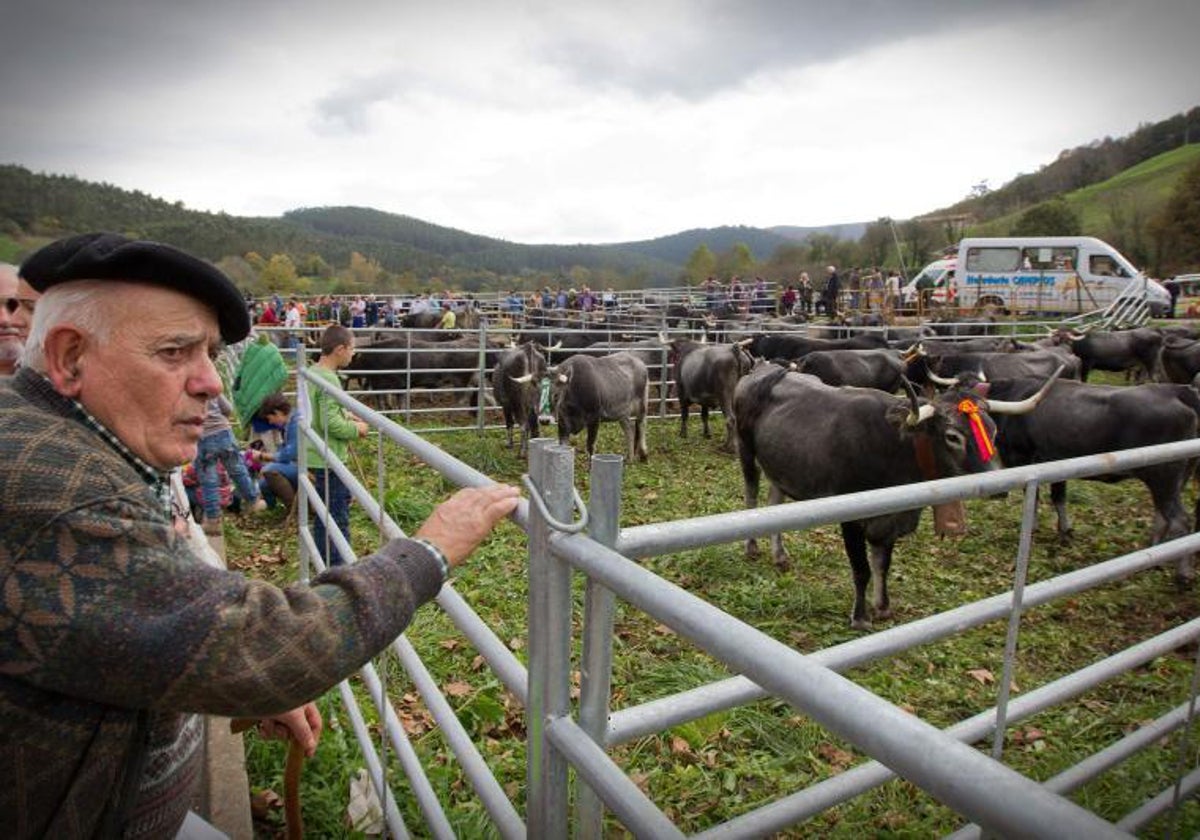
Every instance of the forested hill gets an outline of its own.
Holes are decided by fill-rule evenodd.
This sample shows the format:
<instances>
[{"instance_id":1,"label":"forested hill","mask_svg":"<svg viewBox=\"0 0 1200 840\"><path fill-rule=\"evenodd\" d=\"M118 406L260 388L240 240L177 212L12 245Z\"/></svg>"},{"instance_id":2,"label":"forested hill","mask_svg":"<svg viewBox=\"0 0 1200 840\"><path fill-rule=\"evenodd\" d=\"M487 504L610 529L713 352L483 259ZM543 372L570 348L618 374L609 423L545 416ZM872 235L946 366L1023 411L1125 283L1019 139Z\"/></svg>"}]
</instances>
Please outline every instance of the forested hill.
<instances>
[{"instance_id":1,"label":"forested hill","mask_svg":"<svg viewBox=\"0 0 1200 840\"><path fill-rule=\"evenodd\" d=\"M983 223L1018 212L1044 201L1103 182L1144 162L1171 151L1200 141L1200 106L1158 122L1145 124L1127 136L1120 138L1107 137L1061 152L1055 160L1043 166L1035 173L1021 174L999 188L989 189L986 184L979 185L972 196L947 208L938 209L927 215L938 217L958 215L969 217L976 223Z\"/></svg>"},{"instance_id":2,"label":"forested hill","mask_svg":"<svg viewBox=\"0 0 1200 840\"><path fill-rule=\"evenodd\" d=\"M430 223L411 217L367 208L343 206L299 209L285 213L283 219L315 232L347 238L358 243L383 242L411 246L428 253L436 254L461 267L483 269L503 274L519 274L525 271L564 272L572 266L612 271L627 275L639 275L648 280L668 281L678 276L687 254L676 260L667 252L624 245L528 245L479 235Z\"/></svg>"},{"instance_id":3,"label":"forested hill","mask_svg":"<svg viewBox=\"0 0 1200 840\"><path fill-rule=\"evenodd\" d=\"M251 253L291 255L296 261L315 254L331 265L348 265L352 253L360 253L393 274L410 273L424 276L478 274L517 276L527 272L563 272L574 266L657 284L675 281L682 266L646 253L605 245L526 245L480 236L407 217L364 208L347 207L298 209L279 217L242 217L197 211L146 194L66 176L35 173L18 165L0 165L0 231L13 235L51 236L93 230L109 230L170 243L213 261Z\"/></svg>"},{"instance_id":4,"label":"forested hill","mask_svg":"<svg viewBox=\"0 0 1200 840\"><path fill-rule=\"evenodd\" d=\"M636 253L652 258L660 259L681 266L685 264L696 249L703 245L715 253L725 252L740 244L746 245L754 255L763 258L772 254L780 247L794 242L792 238L768 230L744 226L723 226L715 228L694 229L675 234L648 240L600 246L605 248Z\"/></svg>"}]
</instances>

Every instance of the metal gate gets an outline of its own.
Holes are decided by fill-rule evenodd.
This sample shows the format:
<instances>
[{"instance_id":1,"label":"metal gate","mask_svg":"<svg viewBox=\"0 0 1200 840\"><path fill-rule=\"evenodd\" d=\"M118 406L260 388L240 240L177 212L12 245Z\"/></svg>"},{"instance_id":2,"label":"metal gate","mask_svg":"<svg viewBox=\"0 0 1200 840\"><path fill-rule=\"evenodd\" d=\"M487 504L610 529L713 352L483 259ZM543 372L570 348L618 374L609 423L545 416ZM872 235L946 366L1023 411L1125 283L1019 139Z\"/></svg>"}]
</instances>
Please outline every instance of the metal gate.
<instances>
[{"instance_id":1,"label":"metal gate","mask_svg":"<svg viewBox=\"0 0 1200 840\"><path fill-rule=\"evenodd\" d=\"M1002 763L1005 726L1077 696L1096 685L1198 640L1200 619L1192 620L1012 699L1008 694L1025 609L1119 580L1200 550L1200 533L1124 555L1026 586L1038 485L1200 456L1197 440L829 498L621 529L619 525L623 463L619 456L598 455L592 461L591 498L585 507L574 488L574 451L543 439L531 444L528 495L512 518L529 534L528 670L448 583L436 600L527 713L527 813L521 816L405 637L392 644L501 837L601 837L604 808L637 837L684 836L607 753L615 745L765 697L779 698L875 759L695 835L726 838L760 837L790 827L900 775L990 834L1049 838L1125 836L1178 806L1200 786L1200 771L1184 762L1195 707L1198 667L1177 707L1041 785ZM802 654L640 566L640 558L957 500L986 498L1011 490L1024 492L1023 518L1012 590L812 653ZM839 675L848 668L1002 619L1006 622L1004 667L994 707L941 731ZM638 608L726 665L735 676L637 706L610 712L613 617L617 598ZM369 664L360 672L385 724L387 739L373 744L348 684L340 687L394 837L408 836L382 770L388 751L395 753L410 782L431 836L448 837L454 833L387 698L378 670ZM1132 755L1185 726L1174 778L1164 780L1163 792L1113 825L1065 798L1066 794ZM300 406L314 386L371 423L381 436L418 457L450 482L461 486L491 483L488 477L300 369ZM575 572L585 576L580 699L573 708L570 687L573 614L571 584ZM350 471L327 452L328 461L387 538L401 532ZM312 484L302 477L299 515L303 577L318 555L307 525L307 509L326 515ZM333 526L326 532L346 557L354 554ZM304 421L304 434L320 449L325 443ZM991 736L991 756L969 745Z\"/></svg>"}]
</instances>

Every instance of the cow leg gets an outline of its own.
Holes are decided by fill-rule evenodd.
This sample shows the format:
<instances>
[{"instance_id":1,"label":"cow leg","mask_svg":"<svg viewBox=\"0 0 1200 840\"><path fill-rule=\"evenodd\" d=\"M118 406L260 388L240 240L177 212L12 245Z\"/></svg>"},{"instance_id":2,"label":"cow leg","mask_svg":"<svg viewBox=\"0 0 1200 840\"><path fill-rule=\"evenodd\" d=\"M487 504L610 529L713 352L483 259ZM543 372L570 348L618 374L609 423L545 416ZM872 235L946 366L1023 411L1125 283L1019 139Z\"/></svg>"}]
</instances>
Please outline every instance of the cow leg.
<instances>
[{"instance_id":1,"label":"cow leg","mask_svg":"<svg viewBox=\"0 0 1200 840\"><path fill-rule=\"evenodd\" d=\"M1051 501L1057 515L1057 530L1060 542L1070 541L1073 531L1066 503L1066 481L1051 483Z\"/></svg>"},{"instance_id":2,"label":"cow leg","mask_svg":"<svg viewBox=\"0 0 1200 840\"><path fill-rule=\"evenodd\" d=\"M510 450L514 447L514 426L516 421L515 414L511 407L506 404L503 408L504 420L506 429L507 441L507 445Z\"/></svg>"},{"instance_id":3,"label":"cow leg","mask_svg":"<svg viewBox=\"0 0 1200 840\"><path fill-rule=\"evenodd\" d=\"M637 453L639 462L648 462L648 452L646 442L646 419L645 414L640 414L635 417L634 424L635 437L637 444Z\"/></svg>"},{"instance_id":4,"label":"cow leg","mask_svg":"<svg viewBox=\"0 0 1200 840\"><path fill-rule=\"evenodd\" d=\"M1152 534L1152 545L1178 538L1189 533L1186 511L1181 500L1182 485L1184 476L1169 476L1148 485L1155 509L1155 522ZM1195 577L1192 554L1188 554L1178 557L1175 576L1176 585L1181 589L1190 588Z\"/></svg>"},{"instance_id":5,"label":"cow leg","mask_svg":"<svg viewBox=\"0 0 1200 840\"><path fill-rule=\"evenodd\" d=\"M783 542L782 533L776 533L771 536L772 558L778 568L782 571L786 571L791 568L790 559ZM768 505L776 505L782 503L786 498L784 492L772 481L768 493Z\"/></svg>"},{"instance_id":6,"label":"cow leg","mask_svg":"<svg viewBox=\"0 0 1200 840\"><path fill-rule=\"evenodd\" d=\"M722 412L725 423L725 437L721 449L726 452L734 452L734 437L736 433L736 425L735 416L732 407L732 401L730 398L722 407Z\"/></svg>"},{"instance_id":7,"label":"cow leg","mask_svg":"<svg viewBox=\"0 0 1200 840\"><path fill-rule=\"evenodd\" d=\"M851 616L851 627L856 630L871 630L871 624L866 613L865 592L871 577L871 568L867 555L864 529L860 524L852 522L843 522L841 526L844 546L850 562L855 592Z\"/></svg>"},{"instance_id":8,"label":"cow leg","mask_svg":"<svg viewBox=\"0 0 1200 840\"><path fill-rule=\"evenodd\" d=\"M879 544L871 543L869 556L873 582L873 594L872 603L875 619L886 619L891 618L890 602L887 586L887 582L894 544Z\"/></svg>"},{"instance_id":9,"label":"cow leg","mask_svg":"<svg viewBox=\"0 0 1200 840\"><path fill-rule=\"evenodd\" d=\"M744 504L747 510L757 508L760 476L760 472L757 463L752 455L742 454L743 463L744 493ZM748 559L753 559L759 556L759 550L756 539L748 538L745 543L745 554ZM1197 501L1197 517L1200 522L1200 501Z\"/></svg>"},{"instance_id":10,"label":"cow leg","mask_svg":"<svg viewBox=\"0 0 1200 840\"><path fill-rule=\"evenodd\" d=\"M598 433L599 421L597 420L588 424L587 428L586 447L586 451L589 458L594 455L596 441Z\"/></svg>"},{"instance_id":11,"label":"cow leg","mask_svg":"<svg viewBox=\"0 0 1200 840\"><path fill-rule=\"evenodd\" d=\"M680 420L680 438L687 438L687 424L689 412L689 403L683 395L679 395L679 402L681 415Z\"/></svg>"},{"instance_id":12,"label":"cow leg","mask_svg":"<svg viewBox=\"0 0 1200 840\"><path fill-rule=\"evenodd\" d=\"M702 434L705 439L710 439L711 435L709 425L709 411L708 406L702 403L700 407L701 420L702 424Z\"/></svg>"},{"instance_id":13,"label":"cow leg","mask_svg":"<svg viewBox=\"0 0 1200 840\"><path fill-rule=\"evenodd\" d=\"M637 455L636 448L636 434L633 420L628 417L622 417L619 422L625 437L627 458L629 462L633 461Z\"/></svg>"}]
</instances>

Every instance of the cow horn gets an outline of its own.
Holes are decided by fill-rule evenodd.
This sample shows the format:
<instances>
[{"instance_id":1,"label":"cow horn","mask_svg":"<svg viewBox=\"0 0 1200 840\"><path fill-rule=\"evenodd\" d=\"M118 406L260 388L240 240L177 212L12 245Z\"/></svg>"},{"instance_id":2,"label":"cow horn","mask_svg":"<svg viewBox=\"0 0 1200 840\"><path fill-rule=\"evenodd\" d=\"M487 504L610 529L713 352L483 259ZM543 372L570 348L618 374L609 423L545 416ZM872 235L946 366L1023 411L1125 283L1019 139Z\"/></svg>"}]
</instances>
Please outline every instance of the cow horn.
<instances>
[{"instance_id":1,"label":"cow horn","mask_svg":"<svg viewBox=\"0 0 1200 840\"><path fill-rule=\"evenodd\" d=\"M945 388L949 388L957 386L960 383L958 377L950 379L941 377L931 370L927 370L927 376L931 382L940 387Z\"/></svg>"},{"instance_id":2,"label":"cow horn","mask_svg":"<svg viewBox=\"0 0 1200 840\"><path fill-rule=\"evenodd\" d=\"M1028 413L1036 407L1065 369L1065 365L1060 365L1037 393L1023 400L1013 401L987 400L987 409L989 413L999 415L1018 415Z\"/></svg>"},{"instance_id":3,"label":"cow horn","mask_svg":"<svg viewBox=\"0 0 1200 840\"><path fill-rule=\"evenodd\" d=\"M754 338L752 337L736 342L737 346L738 346L744 349L748 347L754 342Z\"/></svg>"},{"instance_id":4,"label":"cow horn","mask_svg":"<svg viewBox=\"0 0 1200 840\"><path fill-rule=\"evenodd\" d=\"M570 380L567 375L563 373L559 373L557 377L557 381L561 383L566 383Z\"/></svg>"},{"instance_id":5,"label":"cow horn","mask_svg":"<svg viewBox=\"0 0 1200 840\"><path fill-rule=\"evenodd\" d=\"M901 352L901 359L906 365L910 364L925 355L923 348L920 342L916 342L909 348Z\"/></svg>"},{"instance_id":6,"label":"cow horn","mask_svg":"<svg viewBox=\"0 0 1200 840\"><path fill-rule=\"evenodd\" d=\"M552 346L545 348L549 351L556 351L562 349L562 344L561 339Z\"/></svg>"},{"instance_id":7,"label":"cow horn","mask_svg":"<svg viewBox=\"0 0 1200 840\"><path fill-rule=\"evenodd\" d=\"M520 384L526 384L532 381L533 375L532 373L528 373L524 375L519 377L514 377L510 376L510 379L514 382Z\"/></svg>"},{"instance_id":8,"label":"cow horn","mask_svg":"<svg viewBox=\"0 0 1200 840\"><path fill-rule=\"evenodd\" d=\"M901 378L911 406L910 412L905 423L910 427L916 427L933 416L936 412L936 407L929 404L921 405L914 387L907 377Z\"/></svg>"}]
</instances>

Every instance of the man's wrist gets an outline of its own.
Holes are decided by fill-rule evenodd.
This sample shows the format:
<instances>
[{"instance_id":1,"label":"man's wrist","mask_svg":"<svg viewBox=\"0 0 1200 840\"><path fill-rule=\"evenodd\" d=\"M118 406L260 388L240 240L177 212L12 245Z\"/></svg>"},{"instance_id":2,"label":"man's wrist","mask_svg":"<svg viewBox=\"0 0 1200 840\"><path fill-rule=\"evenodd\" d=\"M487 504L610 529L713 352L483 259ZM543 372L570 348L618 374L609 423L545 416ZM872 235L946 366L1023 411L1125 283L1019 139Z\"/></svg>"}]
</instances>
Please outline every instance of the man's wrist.
<instances>
[{"instance_id":1,"label":"man's wrist","mask_svg":"<svg viewBox=\"0 0 1200 840\"><path fill-rule=\"evenodd\" d=\"M442 578L443 582L449 579L450 566L446 555L437 546L425 539L413 537L412 540L426 548L437 562L442 573Z\"/></svg>"}]
</instances>

